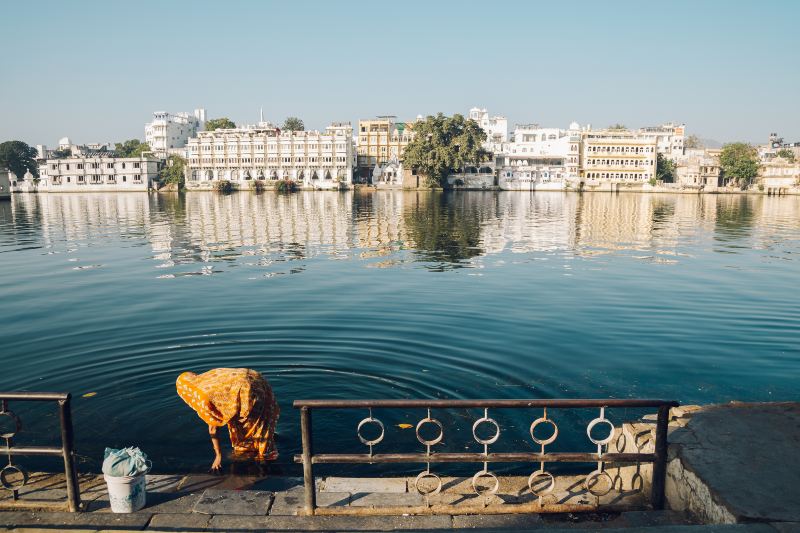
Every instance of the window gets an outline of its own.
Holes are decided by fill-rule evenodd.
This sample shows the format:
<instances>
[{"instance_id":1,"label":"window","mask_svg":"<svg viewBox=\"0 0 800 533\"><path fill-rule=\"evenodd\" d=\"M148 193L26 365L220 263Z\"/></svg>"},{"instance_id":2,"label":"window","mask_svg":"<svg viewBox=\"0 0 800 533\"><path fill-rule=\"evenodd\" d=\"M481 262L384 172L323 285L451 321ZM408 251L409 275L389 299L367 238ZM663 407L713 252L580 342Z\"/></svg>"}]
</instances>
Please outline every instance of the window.
<instances>
[{"instance_id":1,"label":"window","mask_svg":"<svg viewBox=\"0 0 800 533\"><path fill-rule=\"evenodd\" d=\"M79 169L79 170L84 168L84 165L82 164L77 164L77 169Z\"/></svg>"},{"instance_id":2,"label":"window","mask_svg":"<svg viewBox=\"0 0 800 533\"><path fill-rule=\"evenodd\" d=\"M137 169L140 168L140 164L139 162L135 162L134 164L133 162L133 167Z\"/></svg>"}]
</instances>

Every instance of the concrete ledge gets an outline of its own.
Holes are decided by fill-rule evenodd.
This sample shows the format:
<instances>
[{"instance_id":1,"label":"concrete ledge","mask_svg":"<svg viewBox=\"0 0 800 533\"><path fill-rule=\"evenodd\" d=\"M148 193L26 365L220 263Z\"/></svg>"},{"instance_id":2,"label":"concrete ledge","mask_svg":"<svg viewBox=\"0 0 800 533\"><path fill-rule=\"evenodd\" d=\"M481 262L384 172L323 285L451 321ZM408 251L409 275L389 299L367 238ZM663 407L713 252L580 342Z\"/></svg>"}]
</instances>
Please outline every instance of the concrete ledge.
<instances>
[{"instance_id":1,"label":"concrete ledge","mask_svg":"<svg viewBox=\"0 0 800 533\"><path fill-rule=\"evenodd\" d=\"M689 511L705 523L775 522L791 522L800 519L800 455L797 450L800 439L800 403L732 403L707 407L688 413L676 422L670 435L670 460L668 465L666 491L668 502L673 509Z\"/></svg>"}]
</instances>

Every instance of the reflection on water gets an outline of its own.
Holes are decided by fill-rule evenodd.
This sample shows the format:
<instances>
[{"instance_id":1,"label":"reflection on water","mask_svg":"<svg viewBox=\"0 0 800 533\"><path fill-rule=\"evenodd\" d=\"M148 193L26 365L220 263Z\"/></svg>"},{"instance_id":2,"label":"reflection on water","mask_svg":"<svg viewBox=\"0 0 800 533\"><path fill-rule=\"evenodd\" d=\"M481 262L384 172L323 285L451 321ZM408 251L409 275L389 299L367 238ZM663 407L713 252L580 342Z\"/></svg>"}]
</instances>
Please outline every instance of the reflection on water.
<instances>
[{"instance_id":1,"label":"reflection on water","mask_svg":"<svg viewBox=\"0 0 800 533\"><path fill-rule=\"evenodd\" d=\"M430 270L475 266L495 254L563 251L585 256L632 251L668 253L683 241L706 233L722 246L718 251L734 251L738 247L766 247L793 235L800 215L800 201L794 198L724 195L719 196L620 194L535 194L477 192L454 194L395 191L372 193L233 194L193 193L186 196L128 194L106 195L18 195L12 204L0 205L0 213L9 231L0 251L13 251L15 246L38 245L48 248L73 242L91 246L91 241L112 236L148 239L161 275L187 273L185 265L202 264L208 274L241 261L276 272L289 263L319 256L335 259L384 259L376 264L386 267L418 262Z\"/></svg>"},{"instance_id":2,"label":"reflection on water","mask_svg":"<svg viewBox=\"0 0 800 533\"><path fill-rule=\"evenodd\" d=\"M797 336L800 325L800 197L489 192L441 193L387 191L370 193L304 192L288 195L191 193L186 195L108 194L19 195L0 205L0 321L3 325L4 372L0 376L0 390L68 390L74 392L78 450L83 455L100 458L104 446L139 445L155 458L160 471L204 468L208 459L207 434L174 392L174 379L181 371L243 365L263 372L273 384L284 413L279 428L280 467L288 469L298 444L295 398L617 397L660 396L691 403L731 400L799 399L795 380L800 364ZM359 444L348 428L364 415L317 421L330 451L350 451ZM503 438L526 440L526 421L514 419ZM415 422L418 413L397 413L394 422ZM578 450L586 444L578 434L564 445ZM453 437L447 445L463 450L463 442ZM465 413L442 414L457 423ZM29 435L43 428L32 422Z\"/></svg>"}]
</instances>

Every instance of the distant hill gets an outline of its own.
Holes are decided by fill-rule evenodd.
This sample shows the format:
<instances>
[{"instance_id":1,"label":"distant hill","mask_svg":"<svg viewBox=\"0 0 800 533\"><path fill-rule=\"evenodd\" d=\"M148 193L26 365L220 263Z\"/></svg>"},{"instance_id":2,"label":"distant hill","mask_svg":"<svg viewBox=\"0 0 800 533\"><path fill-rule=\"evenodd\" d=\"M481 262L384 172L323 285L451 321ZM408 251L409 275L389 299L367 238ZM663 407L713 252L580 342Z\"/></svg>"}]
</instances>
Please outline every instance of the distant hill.
<instances>
[{"instance_id":1,"label":"distant hill","mask_svg":"<svg viewBox=\"0 0 800 533\"><path fill-rule=\"evenodd\" d=\"M714 149L721 148L724 144L714 139L699 138L701 145L707 148Z\"/></svg>"}]
</instances>

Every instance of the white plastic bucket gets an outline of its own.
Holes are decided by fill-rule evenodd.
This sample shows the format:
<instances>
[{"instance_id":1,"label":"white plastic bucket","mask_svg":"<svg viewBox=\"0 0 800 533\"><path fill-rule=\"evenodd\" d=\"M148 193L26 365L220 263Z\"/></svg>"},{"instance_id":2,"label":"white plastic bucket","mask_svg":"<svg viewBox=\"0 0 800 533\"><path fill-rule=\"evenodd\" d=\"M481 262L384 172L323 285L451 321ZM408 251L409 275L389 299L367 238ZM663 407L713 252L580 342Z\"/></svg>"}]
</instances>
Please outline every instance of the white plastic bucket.
<instances>
[{"instance_id":1,"label":"white plastic bucket","mask_svg":"<svg viewBox=\"0 0 800 533\"><path fill-rule=\"evenodd\" d=\"M111 509L115 513L131 513L139 510L144 507L146 498L146 477L144 473L137 476L114 477L103 474L107 485Z\"/></svg>"}]
</instances>

